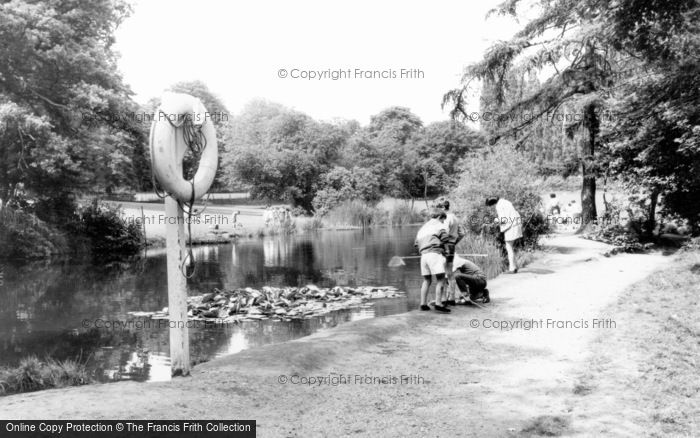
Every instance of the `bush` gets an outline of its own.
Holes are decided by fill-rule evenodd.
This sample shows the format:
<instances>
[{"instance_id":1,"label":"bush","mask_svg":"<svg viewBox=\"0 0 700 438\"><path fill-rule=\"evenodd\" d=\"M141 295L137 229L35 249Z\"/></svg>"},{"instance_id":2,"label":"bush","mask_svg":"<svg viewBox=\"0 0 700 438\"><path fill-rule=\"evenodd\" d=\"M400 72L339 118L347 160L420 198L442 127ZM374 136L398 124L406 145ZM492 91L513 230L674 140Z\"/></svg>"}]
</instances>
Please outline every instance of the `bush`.
<instances>
[{"instance_id":1,"label":"bush","mask_svg":"<svg viewBox=\"0 0 700 438\"><path fill-rule=\"evenodd\" d=\"M73 234L84 239L94 257L98 256L105 261L137 253L144 245L142 229L138 222L134 221L126 222L122 220L119 208L103 204L96 200L90 205L79 210L77 214L77 221L70 227Z\"/></svg>"},{"instance_id":2,"label":"bush","mask_svg":"<svg viewBox=\"0 0 700 438\"><path fill-rule=\"evenodd\" d=\"M322 216L326 215L329 211L344 202L355 199L361 200L373 204L379 200L379 185L378 178L367 169L355 168L351 170L341 167L335 167L321 178L319 189L314 197L313 204L316 214Z\"/></svg>"},{"instance_id":3,"label":"bush","mask_svg":"<svg viewBox=\"0 0 700 438\"><path fill-rule=\"evenodd\" d=\"M453 205L452 209L461 218L472 233L478 234L483 232L500 241L504 240L493 221L496 217L495 208L485 206L485 198L495 196L509 200L520 214L523 224L523 238L518 245L532 248L537 245L539 236L549 232L549 227L543 212L540 195L546 189L538 177L536 166L511 146L501 145L493 148L487 152L464 160L458 187L449 194Z\"/></svg>"},{"instance_id":4,"label":"bush","mask_svg":"<svg viewBox=\"0 0 700 438\"><path fill-rule=\"evenodd\" d=\"M615 254L620 252L635 253L644 252L650 248L650 244L645 244L641 243L639 237L640 235L629 223L626 227L618 224L604 224L600 225L592 225L586 234L581 237L591 240L599 241L616 247L610 253Z\"/></svg>"},{"instance_id":5,"label":"bush","mask_svg":"<svg viewBox=\"0 0 700 438\"><path fill-rule=\"evenodd\" d=\"M288 235L295 234L297 229L295 220L290 219L268 225L263 229L259 230L259 236L261 237L265 235Z\"/></svg>"},{"instance_id":6,"label":"bush","mask_svg":"<svg viewBox=\"0 0 700 438\"><path fill-rule=\"evenodd\" d=\"M6 206L0 210L0 247L5 250L0 254L0 258L33 259L44 258L55 255L68 253L68 245L66 237L56 228L38 218L33 214L20 211L16 211Z\"/></svg>"},{"instance_id":7,"label":"bush","mask_svg":"<svg viewBox=\"0 0 700 438\"><path fill-rule=\"evenodd\" d=\"M301 227L304 232L310 232L317 231L323 227L323 219L318 216L314 216L309 220L302 222L302 227Z\"/></svg>"}]
</instances>

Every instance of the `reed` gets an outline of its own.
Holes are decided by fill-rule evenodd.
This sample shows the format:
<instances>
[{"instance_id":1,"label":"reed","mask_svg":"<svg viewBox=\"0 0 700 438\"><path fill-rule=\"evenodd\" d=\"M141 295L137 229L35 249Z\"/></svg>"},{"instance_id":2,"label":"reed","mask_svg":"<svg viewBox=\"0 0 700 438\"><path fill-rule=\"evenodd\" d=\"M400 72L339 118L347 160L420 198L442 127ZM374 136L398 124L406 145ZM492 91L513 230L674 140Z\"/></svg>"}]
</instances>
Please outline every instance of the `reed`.
<instances>
[{"instance_id":1,"label":"reed","mask_svg":"<svg viewBox=\"0 0 700 438\"><path fill-rule=\"evenodd\" d=\"M21 360L17 367L0 367L0 394L3 395L47 389L81 385L91 383L92 379L84 364L71 359L60 361L49 358L43 362L34 356L30 356Z\"/></svg>"},{"instance_id":2,"label":"reed","mask_svg":"<svg viewBox=\"0 0 700 438\"><path fill-rule=\"evenodd\" d=\"M469 259L480 266L489 279L494 278L505 270L505 262L502 255L502 252L496 241L486 235L469 232L460 242L457 246L457 254L486 254L488 257Z\"/></svg>"},{"instance_id":3,"label":"reed","mask_svg":"<svg viewBox=\"0 0 700 438\"><path fill-rule=\"evenodd\" d=\"M346 201L332 208L327 214L322 217L322 223L324 227L335 228L351 227L354 228L366 228L376 226L399 226L424 222L423 216L409 205L402 203L395 203L386 207L374 206L360 200ZM320 225L317 221L316 225Z\"/></svg>"}]
</instances>

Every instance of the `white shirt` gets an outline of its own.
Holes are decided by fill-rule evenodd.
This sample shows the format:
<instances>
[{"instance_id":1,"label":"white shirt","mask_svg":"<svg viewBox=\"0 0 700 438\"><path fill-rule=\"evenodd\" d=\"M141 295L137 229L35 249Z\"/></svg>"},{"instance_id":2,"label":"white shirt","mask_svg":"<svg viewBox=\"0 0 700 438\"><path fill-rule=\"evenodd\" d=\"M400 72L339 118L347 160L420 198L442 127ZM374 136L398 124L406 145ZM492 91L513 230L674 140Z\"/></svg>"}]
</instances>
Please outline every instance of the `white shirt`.
<instances>
[{"instance_id":1,"label":"white shirt","mask_svg":"<svg viewBox=\"0 0 700 438\"><path fill-rule=\"evenodd\" d=\"M520 214L517 212L511 202L504 199L499 199L496 204L496 210L498 218L498 222L500 226L500 231L504 232L510 228L511 226L521 224Z\"/></svg>"}]
</instances>

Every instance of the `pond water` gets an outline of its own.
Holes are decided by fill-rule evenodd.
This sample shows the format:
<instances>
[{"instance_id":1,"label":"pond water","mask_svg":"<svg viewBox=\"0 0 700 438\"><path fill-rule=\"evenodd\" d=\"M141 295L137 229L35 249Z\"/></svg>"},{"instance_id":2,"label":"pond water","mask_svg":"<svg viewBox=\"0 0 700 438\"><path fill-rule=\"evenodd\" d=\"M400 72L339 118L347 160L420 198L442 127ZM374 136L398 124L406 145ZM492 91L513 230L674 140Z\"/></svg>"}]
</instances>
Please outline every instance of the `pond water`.
<instances>
[{"instance_id":1,"label":"pond water","mask_svg":"<svg viewBox=\"0 0 700 438\"><path fill-rule=\"evenodd\" d=\"M156 321L130 316L129 312L159 310L167 306L166 257L163 250L151 250L148 256L136 262L104 266L72 263L50 264L0 262L0 365L16 365L22 358L33 355L40 358L75 359L87 364L100 381L128 380L145 381L168 380L170 376L168 329ZM244 240L229 245L195 247L196 273L188 282L188 294L197 295L219 288L316 285L324 287L336 286L391 285L408 293L405 297L373 300L370 307L349 309L299 321L249 321L236 325L196 327L190 330L191 359L196 363L263 345L288 341L349 321L404 312L418 307L420 282L417 259L408 260L405 267L391 268L387 266L392 256L412 254L416 227L344 231L329 231L285 237Z\"/></svg>"}]
</instances>

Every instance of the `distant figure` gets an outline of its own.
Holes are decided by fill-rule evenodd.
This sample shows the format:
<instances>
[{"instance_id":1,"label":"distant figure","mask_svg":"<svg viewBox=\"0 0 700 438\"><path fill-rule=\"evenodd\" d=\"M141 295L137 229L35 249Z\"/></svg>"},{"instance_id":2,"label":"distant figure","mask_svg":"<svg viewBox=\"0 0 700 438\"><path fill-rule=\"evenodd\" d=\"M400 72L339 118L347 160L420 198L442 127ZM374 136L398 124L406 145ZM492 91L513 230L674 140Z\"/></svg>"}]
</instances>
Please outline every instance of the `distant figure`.
<instances>
[{"instance_id":1,"label":"distant figure","mask_svg":"<svg viewBox=\"0 0 700 438\"><path fill-rule=\"evenodd\" d=\"M486 206L495 206L500 230L504 235L506 250L508 255L509 269L509 273L514 274L518 272L518 268L515 259L514 243L517 239L522 238L522 223L520 215L509 201L496 197L486 198Z\"/></svg>"},{"instance_id":2,"label":"distant figure","mask_svg":"<svg viewBox=\"0 0 700 438\"><path fill-rule=\"evenodd\" d=\"M234 211L232 215L232 223L234 228L238 227L237 226L237 218L240 213L240 211Z\"/></svg>"},{"instance_id":3,"label":"distant figure","mask_svg":"<svg viewBox=\"0 0 700 438\"><path fill-rule=\"evenodd\" d=\"M561 209L555 193L551 193L550 196L550 200L548 208L548 214L552 215L557 216L561 214Z\"/></svg>"},{"instance_id":4,"label":"distant figure","mask_svg":"<svg viewBox=\"0 0 700 438\"><path fill-rule=\"evenodd\" d=\"M468 260L456 255L454 259L453 267L455 280L459 288L462 293L468 293L470 301L475 301L482 298L484 304L490 302L489 292L486 288L487 284L487 280L486 276L479 266Z\"/></svg>"},{"instance_id":5,"label":"distant figure","mask_svg":"<svg viewBox=\"0 0 700 438\"><path fill-rule=\"evenodd\" d=\"M263 213L263 218L264 224L267 228L270 224L274 219L274 210L270 208L272 207L267 207L265 211Z\"/></svg>"},{"instance_id":6,"label":"distant figure","mask_svg":"<svg viewBox=\"0 0 700 438\"><path fill-rule=\"evenodd\" d=\"M443 289L444 291L446 259L444 256L445 250L445 244L449 241L449 236L445 229L444 222L447 216L444 211L437 209L432 209L430 215L431 219L421 227L416 236L415 245L421 255L420 266L423 279L421 290L421 310L428 311L430 308L427 303L427 297L433 274L437 280L436 291L436 296L434 309L441 312L450 313L449 309L443 305L442 300Z\"/></svg>"},{"instance_id":7,"label":"distant figure","mask_svg":"<svg viewBox=\"0 0 700 438\"><path fill-rule=\"evenodd\" d=\"M267 207L263 215L263 219L266 227L279 227L292 221L291 213L288 207Z\"/></svg>"}]
</instances>

